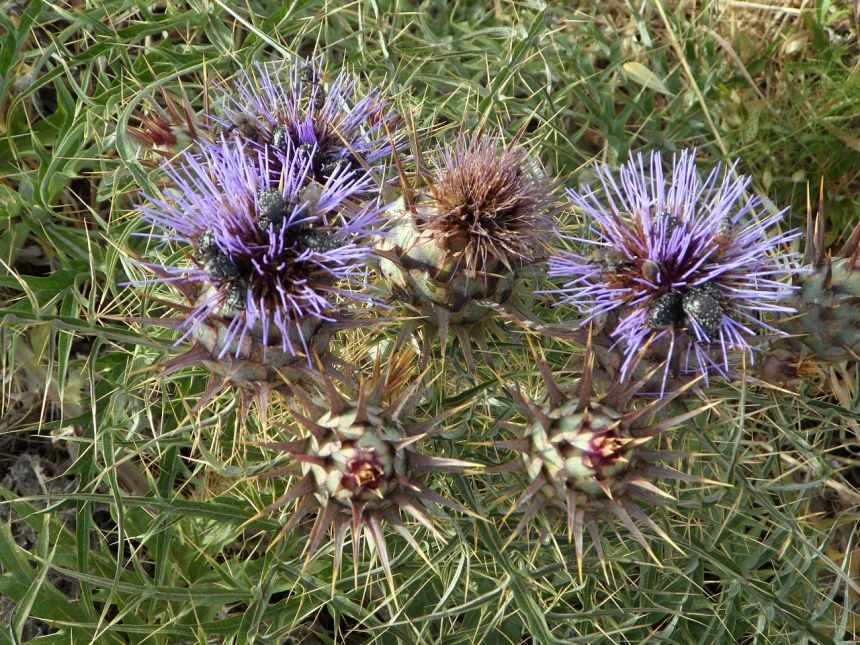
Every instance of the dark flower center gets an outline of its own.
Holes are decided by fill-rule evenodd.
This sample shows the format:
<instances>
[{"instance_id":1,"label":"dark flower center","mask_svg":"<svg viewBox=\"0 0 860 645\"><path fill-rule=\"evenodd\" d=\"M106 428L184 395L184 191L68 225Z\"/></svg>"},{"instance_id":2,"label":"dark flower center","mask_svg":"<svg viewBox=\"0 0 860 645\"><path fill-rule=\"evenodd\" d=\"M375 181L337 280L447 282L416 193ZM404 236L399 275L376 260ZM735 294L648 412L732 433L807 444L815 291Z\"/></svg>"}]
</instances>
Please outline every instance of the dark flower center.
<instances>
[{"instance_id":1,"label":"dark flower center","mask_svg":"<svg viewBox=\"0 0 860 645\"><path fill-rule=\"evenodd\" d=\"M355 158L344 145L337 133L336 125L316 117L311 133L301 133L293 123L279 125L274 128L269 140L269 145L287 154L290 148L298 150L299 154L311 161L310 174L315 181L324 184L328 178L342 169L354 170L360 167Z\"/></svg>"},{"instance_id":2,"label":"dark flower center","mask_svg":"<svg viewBox=\"0 0 860 645\"><path fill-rule=\"evenodd\" d=\"M354 492L360 492L361 489L372 490L378 489L384 478L384 470L376 453L368 450L360 450L348 460L341 481L343 487Z\"/></svg>"},{"instance_id":3,"label":"dark flower center","mask_svg":"<svg viewBox=\"0 0 860 645\"><path fill-rule=\"evenodd\" d=\"M694 326L711 339L718 335L724 316L721 291L717 283L712 281L694 286L687 286L690 281L689 271L692 265L700 260L700 254L690 258L680 247L675 256L670 252L664 252L664 257L652 258L648 240L654 233L647 233L640 218L634 218L635 225L626 241L624 253L612 249L595 253L592 262L601 267L602 278L613 288L627 291L629 300L640 306L642 295L641 287L629 289L646 281L647 288L655 291L647 302L646 324L650 329L659 330L669 327L683 328L690 336L698 337L698 333L693 331ZM688 226L671 213L658 213L652 217L657 234L666 249L673 246L670 242L678 229ZM722 231L726 235L731 235L731 226ZM692 231L685 230L684 235L692 235Z\"/></svg>"},{"instance_id":4,"label":"dark flower center","mask_svg":"<svg viewBox=\"0 0 860 645\"><path fill-rule=\"evenodd\" d=\"M294 214L295 203L287 200L278 189L266 188L257 193L257 210L249 199L248 207L257 224L255 229L235 231L235 237L243 243L244 251L240 253L224 251L217 243L214 232L210 229L203 231L195 243L194 256L209 276L224 287L224 302L228 309L245 311L249 292L256 302L270 303L272 310L279 306L282 295L291 293L296 285L329 287L335 280L313 257L306 257L308 250L318 253L329 251L341 247L341 241L326 229L307 225L297 225L284 228L287 218ZM270 235L279 236L277 253L272 253ZM295 219L304 218L304 212L295 213Z\"/></svg>"},{"instance_id":5,"label":"dark flower center","mask_svg":"<svg viewBox=\"0 0 860 645\"><path fill-rule=\"evenodd\" d=\"M627 452L623 444L618 442L617 432L610 430L594 431L587 421L581 428L581 433L588 433L594 435L589 439L586 450L566 440L562 440L555 443L556 448L563 459L580 458L582 462L594 471L594 477L599 480L605 478L604 470L613 465Z\"/></svg>"}]
</instances>

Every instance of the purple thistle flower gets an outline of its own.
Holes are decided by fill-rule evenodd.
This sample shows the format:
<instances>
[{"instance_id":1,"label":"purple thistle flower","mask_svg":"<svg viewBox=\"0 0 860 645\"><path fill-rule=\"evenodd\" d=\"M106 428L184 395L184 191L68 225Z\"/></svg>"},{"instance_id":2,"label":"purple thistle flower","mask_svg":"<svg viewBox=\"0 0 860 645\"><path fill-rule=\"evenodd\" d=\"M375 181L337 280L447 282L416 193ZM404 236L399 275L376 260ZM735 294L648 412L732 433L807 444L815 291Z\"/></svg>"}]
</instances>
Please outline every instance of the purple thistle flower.
<instances>
[{"instance_id":1,"label":"purple thistle flower","mask_svg":"<svg viewBox=\"0 0 860 645\"><path fill-rule=\"evenodd\" d=\"M380 171L394 149L404 140L397 132L398 116L381 97L379 89L360 92L355 80L343 70L331 83L325 84L318 64L293 62L288 66L286 83L281 80L281 71L273 64L256 64L255 71L237 81L233 92L226 91L222 108L223 116L211 118L224 130L261 145L268 145L285 153L290 145L311 159L311 178L323 183L331 175L345 168L358 171L368 166Z\"/></svg>"},{"instance_id":2,"label":"purple thistle flower","mask_svg":"<svg viewBox=\"0 0 860 645\"><path fill-rule=\"evenodd\" d=\"M562 296L556 304L571 303L583 314L582 326L607 313L618 319L610 333L624 354L620 378L625 378L639 354L656 348L667 359L662 386L664 390L670 365L679 359L682 372L700 372L706 379L710 370L728 376L730 351L741 351L753 360L753 344L759 331L781 332L761 320L763 312L792 313L794 309L779 303L794 289L784 279L802 270L795 255L782 248L800 232L770 233L786 211L768 215L757 197L745 196L751 180L747 175L732 179L737 162L724 172L719 163L703 182L697 170L694 150L673 157L671 176L665 178L660 153L652 152L647 167L641 153L622 167L616 179L605 165L596 168L603 189L601 198L587 185L583 192L569 191L570 200L591 219L591 239L570 238L584 245L584 252L560 251L548 261L548 276L567 279L561 288L544 292Z\"/></svg>"},{"instance_id":3,"label":"purple thistle flower","mask_svg":"<svg viewBox=\"0 0 860 645\"><path fill-rule=\"evenodd\" d=\"M251 150L239 139L205 147L200 154L185 153L177 163L162 168L172 187L161 196L148 195L148 203L140 207L143 218L162 231L149 237L191 246L190 265L178 268L149 263L159 276L146 282L175 284L194 297L193 308L180 328L186 330L179 343L212 316L229 323L219 359L235 344L237 357L246 337L261 339L264 349L272 343L295 356L300 349L311 359L300 322L309 319L332 322L340 297L373 303L373 296L344 288L350 284L362 283L372 248L369 237L380 232L382 208L372 204L359 208L349 198L369 190L373 180L342 168L332 173L322 186L308 182L311 161L289 148L286 157L268 147ZM302 348L293 346L297 335Z\"/></svg>"}]
</instances>

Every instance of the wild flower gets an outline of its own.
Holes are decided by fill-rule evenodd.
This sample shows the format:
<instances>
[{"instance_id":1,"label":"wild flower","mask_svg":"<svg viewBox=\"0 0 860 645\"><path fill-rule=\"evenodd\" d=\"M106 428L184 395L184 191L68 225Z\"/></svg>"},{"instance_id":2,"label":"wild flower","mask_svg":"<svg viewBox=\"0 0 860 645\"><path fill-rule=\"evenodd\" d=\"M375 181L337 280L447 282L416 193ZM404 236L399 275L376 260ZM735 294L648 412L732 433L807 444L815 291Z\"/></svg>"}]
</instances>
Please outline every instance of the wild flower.
<instances>
[{"instance_id":1,"label":"wild flower","mask_svg":"<svg viewBox=\"0 0 860 645\"><path fill-rule=\"evenodd\" d=\"M157 230L151 237L181 244L188 250L182 265L149 264L158 274L147 282L176 284L193 303L180 327L184 332L178 343L214 319L226 325L215 356L220 359L232 351L238 356L251 338L266 348L278 345L286 354L310 356L305 320L320 323L335 321L341 299L364 301L373 300L366 290L348 288L349 282L362 283L372 250L368 240L380 228L382 209L375 204L357 205L350 199L371 187L371 179L342 168L331 173L322 185L307 183L312 170L310 160L288 147L286 154L271 148L250 148L244 141L222 139L219 146L205 146L198 155L187 151L177 162L162 169L171 186L160 195L150 195L140 208L143 218ZM275 179L271 170L275 165L279 169Z\"/></svg>"},{"instance_id":2,"label":"wild flower","mask_svg":"<svg viewBox=\"0 0 860 645\"><path fill-rule=\"evenodd\" d=\"M611 319L609 335L624 354L620 375L625 378L637 356L652 351L667 359L663 387L671 366L686 372L729 374L732 352L742 352L751 363L759 334L778 331L762 319L762 313L793 313L792 307L780 303L793 291L788 278L802 270L794 253L785 246L800 235L797 231L780 232L773 230L786 212L768 213L757 196L748 196L751 177L735 175L737 163L724 170L720 163L702 180L693 150L673 156L670 175L664 175L662 156L656 151L646 160L641 153L622 166L616 176L603 164L596 167L602 190L599 194L588 185L581 191L569 190L570 201L590 220L589 234L582 238L570 238L581 246L579 251L560 250L549 259L548 276L566 280L561 287L544 292L560 297L555 304L572 304L582 313L582 327L603 316Z\"/></svg>"},{"instance_id":3,"label":"wild flower","mask_svg":"<svg viewBox=\"0 0 860 645\"><path fill-rule=\"evenodd\" d=\"M221 115L211 117L222 132L241 139L256 147L268 146L285 154L291 147L310 160L308 178L324 184L330 177L347 171L364 172L369 169L380 169L402 140L397 130L399 117L383 98L379 89L362 90L348 72L342 70L329 84L324 81L323 71L318 63L293 61L285 69L274 64L257 64L249 73L238 78L232 90L225 89L221 101Z\"/></svg>"}]
</instances>

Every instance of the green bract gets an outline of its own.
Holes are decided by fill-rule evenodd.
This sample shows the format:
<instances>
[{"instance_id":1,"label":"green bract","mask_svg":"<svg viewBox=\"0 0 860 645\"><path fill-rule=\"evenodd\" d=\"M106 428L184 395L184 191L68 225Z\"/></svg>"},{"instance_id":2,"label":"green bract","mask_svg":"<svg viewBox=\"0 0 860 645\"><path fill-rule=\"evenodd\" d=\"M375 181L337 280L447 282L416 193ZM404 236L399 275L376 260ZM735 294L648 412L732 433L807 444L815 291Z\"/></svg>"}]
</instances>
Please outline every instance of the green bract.
<instances>
[{"instance_id":1,"label":"green bract","mask_svg":"<svg viewBox=\"0 0 860 645\"><path fill-rule=\"evenodd\" d=\"M794 296L794 304L801 315L793 322L797 332L804 334L802 340L822 361L835 362L860 359L860 272L857 265L857 258L852 256L824 262L799 279L800 291Z\"/></svg>"},{"instance_id":2,"label":"green bract","mask_svg":"<svg viewBox=\"0 0 860 645\"><path fill-rule=\"evenodd\" d=\"M490 259L481 272L468 269L463 263L461 254L437 231L419 228L419 223L435 208L433 200L423 195L414 206L408 207L402 197L396 202L389 214L392 226L391 235L380 242L379 249L384 252L379 262L381 272L399 298L413 306L434 324L470 325L479 321L492 311L479 301L488 300L501 304L511 299L516 273L496 259Z\"/></svg>"},{"instance_id":3,"label":"green bract","mask_svg":"<svg viewBox=\"0 0 860 645\"><path fill-rule=\"evenodd\" d=\"M533 481L543 474L548 482L541 491L547 498L565 503L570 490L577 494L577 505L584 506L593 498L613 497L624 492L628 486L624 478L630 463L628 453L635 444L632 438L622 436L619 426L620 413L601 405L579 410L577 401L571 400L554 409L544 408L545 412L551 423L548 431L540 422L532 423L528 429L531 445L529 453L525 456L528 475Z\"/></svg>"},{"instance_id":4,"label":"green bract","mask_svg":"<svg viewBox=\"0 0 860 645\"><path fill-rule=\"evenodd\" d=\"M307 366L307 357L282 349L280 337L276 330L269 330L268 342L264 344L262 325L257 325L239 340L230 331L230 311L225 311L223 317L213 315L193 328L191 337L199 343L199 350L177 357L176 362L183 361L183 365L201 362L213 373L226 378L236 385L252 386L261 383L277 383L285 380L296 380L300 377L302 369ZM333 327L316 318L306 318L292 322L289 327L291 333L288 341L292 347L301 347L305 342L313 354L321 356L326 354Z\"/></svg>"}]
</instances>

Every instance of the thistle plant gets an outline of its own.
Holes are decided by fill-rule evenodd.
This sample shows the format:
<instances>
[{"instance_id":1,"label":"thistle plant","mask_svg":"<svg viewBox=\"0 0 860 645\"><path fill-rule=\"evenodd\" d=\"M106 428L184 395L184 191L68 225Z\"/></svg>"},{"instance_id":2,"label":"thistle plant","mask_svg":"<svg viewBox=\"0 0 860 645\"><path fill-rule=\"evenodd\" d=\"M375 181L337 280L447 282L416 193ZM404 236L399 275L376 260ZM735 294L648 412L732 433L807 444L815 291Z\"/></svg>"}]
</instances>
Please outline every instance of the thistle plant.
<instances>
[{"instance_id":1,"label":"thistle plant","mask_svg":"<svg viewBox=\"0 0 860 645\"><path fill-rule=\"evenodd\" d=\"M134 115L139 125L129 128L128 132L142 144L163 157L170 158L191 143L202 139L201 125L190 105L187 96L175 97L162 89L161 95L164 107L152 99L144 109L136 111Z\"/></svg>"},{"instance_id":2,"label":"thistle plant","mask_svg":"<svg viewBox=\"0 0 860 645\"><path fill-rule=\"evenodd\" d=\"M571 304L581 312L580 326L591 326L604 331L610 342L622 352L620 375L623 380L641 356L666 361L660 389L664 389L669 372L690 373L730 375L735 351L751 361L760 334L781 332L761 318L765 314L792 314L794 307L784 302L794 289L787 280L802 270L794 254L784 246L799 236L798 231L773 232L785 212L766 214L758 197L746 195L752 178L735 175L736 163L724 171L720 163L702 180L692 151L673 156L670 174L664 175L662 155L654 151L646 160L641 153L622 166L617 176L602 164L596 167L602 194L587 186L581 191L569 191L570 200L586 217L590 226L585 238L571 238L581 249L557 251L548 261L548 276L563 280L563 285L547 292L557 297L556 305Z\"/></svg>"},{"instance_id":3,"label":"thistle plant","mask_svg":"<svg viewBox=\"0 0 860 645\"><path fill-rule=\"evenodd\" d=\"M343 70L329 83L325 82L323 69L314 61L304 63L296 60L289 63L285 70L273 64L256 64L251 73L239 78L232 90L225 89L221 101L221 115L210 117L221 132L244 141L253 147L270 147L285 154L292 148L311 159L307 179L322 183L346 171L373 172L379 178L392 152L401 142L397 134L398 116L382 97L378 88L360 92L357 81Z\"/></svg>"},{"instance_id":4,"label":"thistle plant","mask_svg":"<svg viewBox=\"0 0 860 645\"><path fill-rule=\"evenodd\" d=\"M538 361L549 400L542 406L533 402L513 388L508 390L527 423L519 431L523 437L496 442L497 446L519 452L521 457L495 469L499 471L522 471L529 482L519 493L511 511L522 510L522 516L513 534L517 536L541 513L550 523L561 515L566 519L567 532L575 547L579 577L583 580L584 535L587 531L600 560L604 559L598 523L601 518L619 520L656 562L660 563L634 520L649 528L673 547L678 548L665 531L651 519L638 502L637 498L658 506L673 501L673 497L652 481L658 479L697 481L696 478L659 463L670 459L673 454L655 449L654 442L657 435L680 426L685 421L716 405L711 403L667 419L655 421L655 416L692 384L644 404L634 405L630 401L640 384L622 384L617 380L599 397L594 390L592 379L593 355L589 348L586 353L584 371L576 392L565 392L559 386L546 363ZM517 494L518 486L507 493Z\"/></svg>"},{"instance_id":5,"label":"thistle plant","mask_svg":"<svg viewBox=\"0 0 860 645\"><path fill-rule=\"evenodd\" d=\"M0 282L2 391L0 409L0 642L165 644L206 641L276 643L850 643L860 634L857 321L855 244L842 249L810 223L807 272L759 274L778 267L784 244L763 241L789 228L758 205L736 220L729 237L707 222L724 174L707 189L711 166L672 194L697 193L663 224L666 235L642 235L659 253L627 257L637 225L672 188L672 160L664 152L660 184L648 156L623 181L614 160L626 160L625 142L671 149L692 144L743 156L743 174L759 174L773 203L799 210L801 178L826 177L828 229L851 232L860 212L855 125L860 86L850 3L494 2L492 11L464 2L70 2L5 0L0 11ZM602 219L564 198L569 242L520 214L552 215L558 204L465 209L462 195L530 195L549 171L570 178L592 154L612 161L605 189L588 168L597 206L572 178L565 181ZM428 244L384 252L405 304L378 315L362 273L374 255L343 259L342 248L376 246L377 211L400 196L405 230ZM555 245L577 253L590 272L578 286L605 286L607 311L582 324L598 291L551 311L531 293ZM733 328L756 353L725 341L730 377L785 350L800 387L772 387L756 371L728 383L712 365L705 385L692 343L725 370L715 308L729 341ZM481 139L494 159L517 152L523 172L442 173L449 167L486 167L469 131L460 147L431 137L477 124L498 124ZM675 275L650 296L667 249L690 239L694 281L723 262L708 235L735 267L691 288ZM370 365L398 356L396 335L419 315L424 354L400 358L377 398ZM450 323L447 350L499 336L471 378L460 370L461 356L419 364L442 353L438 327ZM511 465L496 475L431 472L463 465L421 464L422 456ZM580 410L583 350L593 330L594 382L589 403ZM732 218L749 202L732 177L724 202ZM314 388L322 373L336 384L344 411ZM645 310L644 341L628 326L611 335L637 309ZM428 390L401 410L391 409L417 379ZM713 401L713 409L647 437L657 427ZM516 315L531 312L546 321L519 334ZM165 204L145 203L159 221L139 218L140 190ZM785 285L785 298L765 301L794 311L762 311L757 304ZM399 154L399 118L417 135ZM531 349L538 345L553 376L541 378ZM273 391L266 405L242 407L252 393ZM374 237L352 229L366 208ZM679 394L661 410L652 391ZM253 518L289 491L298 496ZM609 290L638 287L642 300ZM625 524L625 513L659 563ZM268 249L286 252L277 268ZM471 512L435 500L424 488ZM139 278L143 288L117 288Z\"/></svg>"},{"instance_id":6,"label":"thistle plant","mask_svg":"<svg viewBox=\"0 0 860 645\"><path fill-rule=\"evenodd\" d=\"M860 268L857 263L860 252L860 223L856 224L846 243L833 255L827 252L824 242L825 235L824 220L821 213L813 220L811 207L808 211L806 241L804 258L806 271L797 275L795 281L797 288L791 302L799 313L780 327L787 332L797 334L797 339L810 349L819 360L832 363L860 359Z\"/></svg>"},{"instance_id":7,"label":"thistle plant","mask_svg":"<svg viewBox=\"0 0 860 645\"><path fill-rule=\"evenodd\" d=\"M182 333L177 343L191 337L198 346L168 364L172 369L202 361L212 370L239 384L278 381L300 364L310 364L315 355L324 355L332 332L347 323L342 304L374 301L368 291L350 288L350 283L361 283L372 248L367 240L379 232L381 209L374 204L358 205L352 198L370 188L372 180L343 168L332 173L321 186L310 182L312 160L289 147L285 155L272 148L250 149L242 140L222 140L220 147L206 146L198 155L187 151L176 164L166 165L162 171L172 186L159 195L151 195L140 208L143 218L154 226L156 240L180 244L187 250L181 266L147 263L157 276L145 282L171 284L186 297L188 304L179 308L185 315L174 324Z\"/></svg>"},{"instance_id":8,"label":"thistle plant","mask_svg":"<svg viewBox=\"0 0 860 645\"><path fill-rule=\"evenodd\" d=\"M426 172L426 187L413 193L410 189L390 212L392 234L380 243L380 271L398 297L412 306L431 324L438 325L444 346L449 325L454 327L465 351L471 346L464 327L479 322L494 309L489 305L507 303L515 299L515 283L522 270L545 258L555 227L556 197L553 193L555 186L546 176L540 166L515 143L502 147L498 138L460 134L453 143L436 151L432 169Z\"/></svg>"},{"instance_id":9,"label":"thistle plant","mask_svg":"<svg viewBox=\"0 0 860 645\"><path fill-rule=\"evenodd\" d=\"M371 386L363 383L355 398L347 398L339 392L327 377L322 378L327 400L314 402L298 389L293 389L303 409L293 409L293 418L311 435L305 439L268 443L263 446L287 454L301 465L300 481L260 513L269 514L294 502L296 506L280 533L279 537L294 529L307 514L316 511L317 515L308 539L307 557L312 558L330 528L334 538L334 575L340 570L346 532L351 529L354 567L358 575L362 529L372 541L392 590L394 585L383 525L389 526L427 561L427 557L400 517L403 510L438 537L442 537L433 520L446 515L441 507L468 514L463 506L436 493L424 481L426 475L434 473L462 473L477 466L469 462L425 455L415 448L416 443L441 431L443 420L456 411L452 409L432 419L418 420L412 418L412 413L423 392L414 385L394 394L390 369ZM271 479L284 475L284 469L278 468L261 476Z\"/></svg>"}]
</instances>

